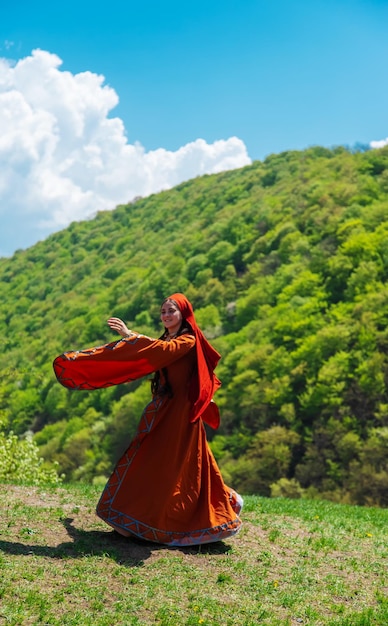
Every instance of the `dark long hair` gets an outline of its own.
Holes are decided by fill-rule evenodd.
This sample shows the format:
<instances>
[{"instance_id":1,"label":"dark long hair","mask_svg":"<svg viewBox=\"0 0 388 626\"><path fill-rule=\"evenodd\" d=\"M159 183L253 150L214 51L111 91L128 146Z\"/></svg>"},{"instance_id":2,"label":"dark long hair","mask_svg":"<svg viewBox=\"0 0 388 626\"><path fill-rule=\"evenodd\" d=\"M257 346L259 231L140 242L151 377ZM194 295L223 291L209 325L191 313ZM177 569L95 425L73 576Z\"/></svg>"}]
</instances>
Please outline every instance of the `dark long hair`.
<instances>
[{"instance_id":1,"label":"dark long hair","mask_svg":"<svg viewBox=\"0 0 388 626\"><path fill-rule=\"evenodd\" d=\"M172 398L174 394L172 388L168 379L168 373L167 368L163 368L160 370L156 371L152 380L151 381L151 391L153 396L159 392L164 395L168 395L169 398ZM175 337L185 334L194 334L191 328L189 323L182 319L181 325ZM158 339L167 341L168 331L166 328L163 333ZM163 387L160 386L160 377L162 371L165 381Z\"/></svg>"}]
</instances>

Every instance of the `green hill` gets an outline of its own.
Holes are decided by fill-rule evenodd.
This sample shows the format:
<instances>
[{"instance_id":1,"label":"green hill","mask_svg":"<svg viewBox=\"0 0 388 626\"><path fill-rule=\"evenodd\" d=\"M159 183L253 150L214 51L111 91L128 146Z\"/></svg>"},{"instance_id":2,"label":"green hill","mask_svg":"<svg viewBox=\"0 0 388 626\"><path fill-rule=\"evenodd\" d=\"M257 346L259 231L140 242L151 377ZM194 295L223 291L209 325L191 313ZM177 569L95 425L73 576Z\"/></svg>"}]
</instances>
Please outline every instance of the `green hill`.
<instances>
[{"instance_id":1,"label":"green hill","mask_svg":"<svg viewBox=\"0 0 388 626\"><path fill-rule=\"evenodd\" d=\"M222 415L222 428L209 438L226 480L242 492L299 497L321 497L353 504L388 505L388 287L388 149L353 153L341 147L331 150L317 147L300 152L285 152L237 171L195 179L165 192L96 215L93 220L77 223L9 259L0 259L0 311L1 353L0 410L5 430L21 435L31 430L45 460L57 461L66 478L102 482L134 431L142 409L149 396L149 382L121 386L94 392L68 392L54 381L51 364L54 357L65 350L88 347L114 339L105 322L111 314L125 319L130 327L154 336L160 334L159 311L160 301L172 291L183 291L194 304L199 322L223 357L217 371L223 385L217 396Z\"/></svg>"},{"instance_id":2,"label":"green hill","mask_svg":"<svg viewBox=\"0 0 388 626\"><path fill-rule=\"evenodd\" d=\"M52 626L199 626L307 626L382 626L388 623L387 585L386 576L388 510L347 506L326 502L248 497L243 512L243 528L237 536L227 541L198 547L170 549L160 545L126 539L114 533L93 513L98 494L98 488L77 484L57 488L0 486L0 623L13 625L48 624Z\"/></svg>"}]
</instances>

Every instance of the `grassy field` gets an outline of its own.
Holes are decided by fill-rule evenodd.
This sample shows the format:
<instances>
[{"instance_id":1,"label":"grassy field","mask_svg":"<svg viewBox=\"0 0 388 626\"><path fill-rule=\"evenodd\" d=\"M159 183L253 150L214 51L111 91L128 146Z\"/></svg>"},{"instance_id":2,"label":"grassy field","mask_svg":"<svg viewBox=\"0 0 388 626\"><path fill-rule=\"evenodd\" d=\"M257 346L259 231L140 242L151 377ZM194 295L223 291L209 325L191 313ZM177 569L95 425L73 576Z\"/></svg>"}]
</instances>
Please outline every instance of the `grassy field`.
<instances>
[{"instance_id":1,"label":"grassy field","mask_svg":"<svg viewBox=\"0 0 388 626\"><path fill-rule=\"evenodd\" d=\"M95 516L94 509L100 490L86 485L46 488L1 485L0 546L0 625L62 625L119 626L123 625L208 626L249 626L259 624L271 626L317 625L344 626L388 625L387 573L388 549L388 510L336 505L328 502L247 497L243 515L244 526L240 534L228 541L206 546L181 549L171 549L119 537Z\"/></svg>"}]
</instances>

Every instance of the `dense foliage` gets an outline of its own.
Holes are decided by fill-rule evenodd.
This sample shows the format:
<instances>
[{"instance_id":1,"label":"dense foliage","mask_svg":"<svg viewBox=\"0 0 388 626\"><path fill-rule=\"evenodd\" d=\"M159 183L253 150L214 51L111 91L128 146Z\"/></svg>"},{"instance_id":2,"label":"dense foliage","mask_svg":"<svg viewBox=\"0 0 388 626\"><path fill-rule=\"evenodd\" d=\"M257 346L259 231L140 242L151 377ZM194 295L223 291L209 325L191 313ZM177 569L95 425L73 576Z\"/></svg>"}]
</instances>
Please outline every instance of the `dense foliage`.
<instances>
[{"instance_id":1,"label":"dense foliage","mask_svg":"<svg viewBox=\"0 0 388 626\"><path fill-rule=\"evenodd\" d=\"M75 224L9 259L0 259L0 306L1 356L0 408L10 430L21 435L31 428L43 457L57 462L67 478L103 481L132 434L149 395L148 381L94 392L69 392L55 382L51 365L53 357L65 350L96 345L114 339L105 322L111 314L125 319L130 327L156 337L160 333L159 308L162 298L174 291L183 291L193 303L201 326L223 357L217 371L224 385L216 395L223 417L221 429L212 438L211 445L227 480L244 493L292 497L319 496L339 501L386 506L388 502L388 286L388 149L354 153L342 147L331 150L317 147L301 152L285 152L237 171L198 178L170 190L97 215L89 221Z\"/></svg>"},{"instance_id":2,"label":"dense foliage","mask_svg":"<svg viewBox=\"0 0 388 626\"><path fill-rule=\"evenodd\" d=\"M48 467L43 458L40 456L38 447L32 438L32 433L27 433L23 439L19 438L11 432L7 436L3 431L0 424L0 481L3 483L37 485L58 485L62 480L58 474L55 466Z\"/></svg>"}]
</instances>

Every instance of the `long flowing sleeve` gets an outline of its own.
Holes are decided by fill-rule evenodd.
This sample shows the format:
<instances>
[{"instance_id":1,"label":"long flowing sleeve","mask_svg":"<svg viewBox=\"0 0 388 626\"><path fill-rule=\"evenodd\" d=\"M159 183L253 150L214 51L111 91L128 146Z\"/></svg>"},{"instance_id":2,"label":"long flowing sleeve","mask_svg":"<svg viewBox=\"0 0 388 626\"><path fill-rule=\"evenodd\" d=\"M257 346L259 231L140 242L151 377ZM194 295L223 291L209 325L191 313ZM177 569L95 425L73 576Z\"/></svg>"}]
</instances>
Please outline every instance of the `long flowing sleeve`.
<instances>
[{"instance_id":1,"label":"long flowing sleeve","mask_svg":"<svg viewBox=\"0 0 388 626\"><path fill-rule=\"evenodd\" d=\"M100 346L78 351L68 351L57 357L53 362L54 372L59 382L65 387L76 390L90 390L106 387L136 380L169 365L183 356L195 346L195 337L188 334L180 336L168 342L162 340L149 338L143 335L134 334L133 336Z\"/></svg>"}]
</instances>

